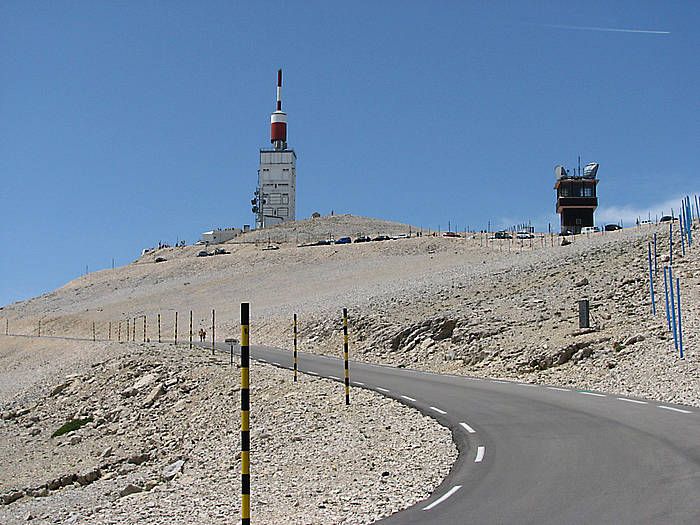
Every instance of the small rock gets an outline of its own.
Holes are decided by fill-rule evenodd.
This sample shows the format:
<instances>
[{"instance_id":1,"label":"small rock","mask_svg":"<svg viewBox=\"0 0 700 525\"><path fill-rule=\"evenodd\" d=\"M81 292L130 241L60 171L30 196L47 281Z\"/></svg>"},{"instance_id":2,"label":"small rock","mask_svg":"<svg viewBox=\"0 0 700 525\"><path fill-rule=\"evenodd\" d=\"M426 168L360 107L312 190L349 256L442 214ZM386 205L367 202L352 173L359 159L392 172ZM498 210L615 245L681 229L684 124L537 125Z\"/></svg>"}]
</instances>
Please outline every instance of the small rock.
<instances>
[{"instance_id":1,"label":"small rock","mask_svg":"<svg viewBox=\"0 0 700 525\"><path fill-rule=\"evenodd\" d=\"M163 385L159 384L151 390L145 400L144 405L151 405L154 401L160 397L165 393L165 389Z\"/></svg>"},{"instance_id":2,"label":"small rock","mask_svg":"<svg viewBox=\"0 0 700 525\"><path fill-rule=\"evenodd\" d=\"M58 395L71 385L71 383L69 382L65 382L54 387L48 396L52 397Z\"/></svg>"},{"instance_id":3,"label":"small rock","mask_svg":"<svg viewBox=\"0 0 700 525\"><path fill-rule=\"evenodd\" d=\"M72 436L69 442L70 445L75 445L79 444L82 440L82 437L78 435L73 435L75 436Z\"/></svg>"},{"instance_id":4,"label":"small rock","mask_svg":"<svg viewBox=\"0 0 700 525\"><path fill-rule=\"evenodd\" d=\"M623 346L628 346L634 344L634 343L644 341L645 337L641 334L637 334L629 337L623 341Z\"/></svg>"},{"instance_id":5,"label":"small rock","mask_svg":"<svg viewBox=\"0 0 700 525\"><path fill-rule=\"evenodd\" d=\"M108 447L103 451L99 457L101 458L105 458L113 454L113 447L109 446L111 447Z\"/></svg>"},{"instance_id":6,"label":"small rock","mask_svg":"<svg viewBox=\"0 0 700 525\"><path fill-rule=\"evenodd\" d=\"M581 287L589 284L589 282L587 278L583 278L575 283L576 288L577 287Z\"/></svg>"},{"instance_id":7,"label":"small rock","mask_svg":"<svg viewBox=\"0 0 700 525\"><path fill-rule=\"evenodd\" d=\"M76 480L79 484L84 486L94 482L95 481L100 478L102 472L98 469L93 469L77 475Z\"/></svg>"},{"instance_id":8,"label":"small rock","mask_svg":"<svg viewBox=\"0 0 700 525\"><path fill-rule=\"evenodd\" d=\"M131 456L127 459L128 463L139 465L149 460L151 455L147 452Z\"/></svg>"},{"instance_id":9,"label":"small rock","mask_svg":"<svg viewBox=\"0 0 700 525\"><path fill-rule=\"evenodd\" d=\"M172 480L182 469L185 462L184 460L179 460L165 467L162 472L162 478L168 481Z\"/></svg>"},{"instance_id":10,"label":"small rock","mask_svg":"<svg viewBox=\"0 0 700 525\"><path fill-rule=\"evenodd\" d=\"M124 497L130 495L142 492L143 488L137 485L129 483L129 484L124 487L119 493L120 497Z\"/></svg>"},{"instance_id":11,"label":"small rock","mask_svg":"<svg viewBox=\"0 0 700 525\"><path fill-rule=\"evenodd\" d=\"M3 504L7 505L12 503L20 499L25 496L24 491L14 491L7 493L0 496L0 500Z\"/></svg>"},{"instance_id":12,"label":"small rock","mask_svg":"<svg viewBox=\"0 0 700 525\"><path fill-rule=\"evenodd\" d=\"M132 387L133 389L138 390L142 389L151 384L156 380L156 376L153 374L146 374L137 381L136 381Z\"/></svg>"}]
</instances>

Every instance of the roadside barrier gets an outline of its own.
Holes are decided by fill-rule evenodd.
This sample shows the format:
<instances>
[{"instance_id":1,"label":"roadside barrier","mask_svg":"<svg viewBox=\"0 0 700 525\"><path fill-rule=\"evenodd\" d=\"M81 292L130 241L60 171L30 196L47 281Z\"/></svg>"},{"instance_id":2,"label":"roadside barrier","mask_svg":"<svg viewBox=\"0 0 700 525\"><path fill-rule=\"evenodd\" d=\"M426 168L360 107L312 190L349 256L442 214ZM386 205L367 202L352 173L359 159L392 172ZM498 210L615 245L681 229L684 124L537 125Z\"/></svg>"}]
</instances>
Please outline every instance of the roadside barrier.
<instances>
[{"instance_id":1,"label":"roadside barrier","mask_svg":"<svg viewBox=\"0 0 700 525\"><path fill-rule=\"evenodd\" d=\"M241 340L240 344L241 362L241 481L242 485L241 490L241 525L250 525L250 431L249 424L250 404L249 381L249 303L241 303Z\"/></svg>"}]
</instances>

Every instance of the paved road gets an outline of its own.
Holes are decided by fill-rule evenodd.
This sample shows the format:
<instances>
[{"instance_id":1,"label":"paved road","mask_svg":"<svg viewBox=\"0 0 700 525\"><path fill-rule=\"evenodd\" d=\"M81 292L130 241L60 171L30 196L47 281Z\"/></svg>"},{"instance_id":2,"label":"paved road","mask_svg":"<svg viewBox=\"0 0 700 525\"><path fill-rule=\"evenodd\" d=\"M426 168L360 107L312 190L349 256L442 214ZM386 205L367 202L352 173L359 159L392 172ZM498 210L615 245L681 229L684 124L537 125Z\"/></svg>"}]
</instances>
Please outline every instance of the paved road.
<instances>
[{"instance_id":1,"label":"paved road","mask_svg":"<svg viewBox=\"0 0 700 525\"><path fill-rule=\"evenodd\" d=\"M450 428L461 454L453 470L429 499L379 522L386 525L491 523L546 524L700 524L700 409L608 394L519 383L443 375L351 362L351 385L372 389L419 409ZM343 374L341 360L300 353L299 371L339 380ZM291 352L256 346L251 348L251 359L291 368Z\"/></svg>"}]
</instances>

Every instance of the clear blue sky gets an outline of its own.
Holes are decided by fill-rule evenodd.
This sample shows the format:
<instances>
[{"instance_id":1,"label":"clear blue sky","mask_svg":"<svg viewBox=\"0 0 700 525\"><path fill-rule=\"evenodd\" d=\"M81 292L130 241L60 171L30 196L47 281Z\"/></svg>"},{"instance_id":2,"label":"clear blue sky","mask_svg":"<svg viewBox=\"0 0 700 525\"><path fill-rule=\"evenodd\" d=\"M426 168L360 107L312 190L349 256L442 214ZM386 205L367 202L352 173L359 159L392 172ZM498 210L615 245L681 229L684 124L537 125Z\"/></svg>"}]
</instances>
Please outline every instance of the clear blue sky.
<instances>
[{"instance_id":1,"label":"clear blue sky","mask_svg":"<svg viewBox=\"0 0 700 525\"><path fill-rule=\"evenodd\" d=\"M268 144L269 116L274 107L276 69L285 69L284 107L289 114L289 143L298 154L298 217L306 218L314 211L376 216L427 226L484 228L488 219L495 225L531 220L542 227L554 222L554 164L574 165L578 156L601 163L599 192L603 216L648 209L699 189L700 9L696 1L488 2L377 1L365 2L183 2L63 2L7 0L0 4L0 254L0 305L52 290L84 272L127 263L158 242L195 241L206 229L253 223L249 202L256 183L258 148ZM580 27L666 31L670 34L591 30Z\"/></svg>"}]
</instances>

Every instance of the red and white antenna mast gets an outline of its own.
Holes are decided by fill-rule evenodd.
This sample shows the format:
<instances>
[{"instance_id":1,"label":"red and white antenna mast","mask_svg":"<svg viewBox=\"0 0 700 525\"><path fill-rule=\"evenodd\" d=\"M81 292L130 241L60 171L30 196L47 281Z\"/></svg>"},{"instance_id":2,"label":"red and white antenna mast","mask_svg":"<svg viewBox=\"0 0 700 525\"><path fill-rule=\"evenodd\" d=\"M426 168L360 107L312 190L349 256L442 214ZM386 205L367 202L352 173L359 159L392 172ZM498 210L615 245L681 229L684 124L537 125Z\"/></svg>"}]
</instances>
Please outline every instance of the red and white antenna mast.
<instances>
[{"instance_id":1,"label":"red and white antenna mast","mask_svg":"<svg viewBox=\"0 0 700 525\"><path fill-rule=\"evenodd\" d=\"M276 111L271 114L271 142L273 145L275 150L285 150L287 146L287 115L282 110L281 92L282 84L282 69L278 70L277 87L277 100Z\"/></svg>"}]
</instances>

